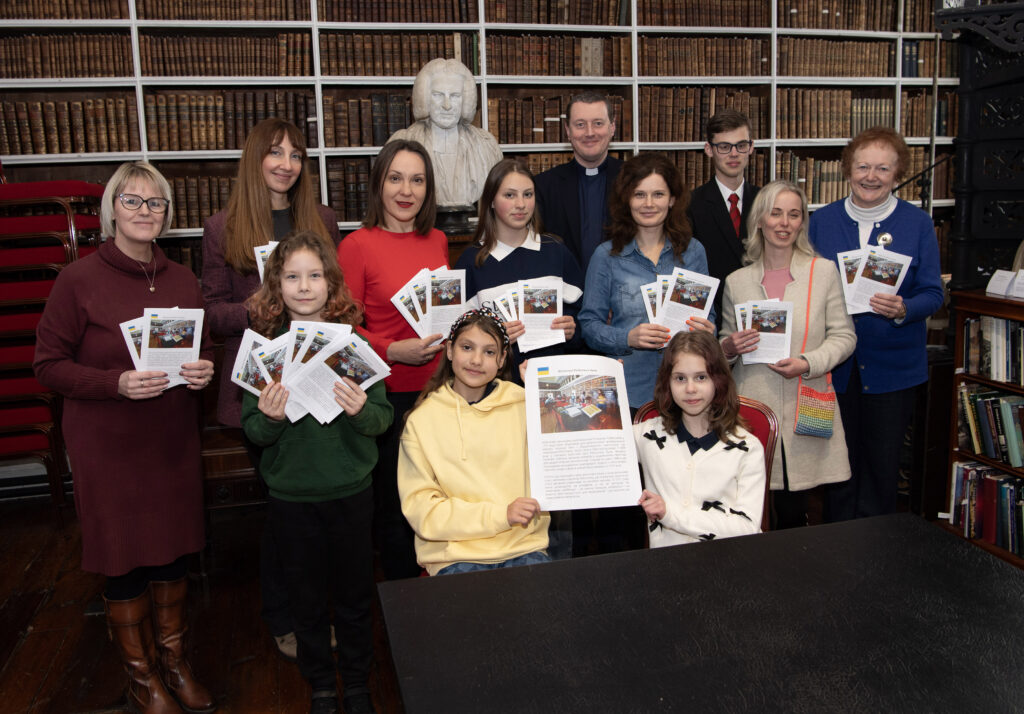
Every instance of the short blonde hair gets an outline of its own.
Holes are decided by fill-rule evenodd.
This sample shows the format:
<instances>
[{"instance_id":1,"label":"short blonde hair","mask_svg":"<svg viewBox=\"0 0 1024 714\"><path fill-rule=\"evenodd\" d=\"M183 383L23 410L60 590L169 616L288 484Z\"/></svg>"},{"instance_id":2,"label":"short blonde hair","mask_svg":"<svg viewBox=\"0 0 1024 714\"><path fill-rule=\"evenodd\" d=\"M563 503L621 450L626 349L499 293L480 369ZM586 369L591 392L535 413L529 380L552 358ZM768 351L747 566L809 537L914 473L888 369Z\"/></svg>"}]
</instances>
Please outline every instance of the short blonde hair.
<instances>
[{"instance_id":1,"label":"short blonde hair","mask_svg":"<svg viewBox=\"0 0 1024 714\"><path fill-rule=\"evenodd\" d=\"M771 211L779 194L791 192L799 197L801 204L802 222L793 246L793 249L812 257L816 254L810 243L808 233L809 215L807 198L803 191L794 183L784 180L774 180L759 190L751 208L747 225L747 235L744 242L745 250L743 261L744 265L755 263L762 259L764 238L760 226L761 222Z\"/></svg>"},{"instance_id":2,"label":"short blonde hair","mask_svg":"<svg viewBox=\"0 0 1024 714\"><path fill-rule=\"evenodd\" d=\"M167 181L157 169L147 162L139 162L126 162L120 165L108 181L102 198L100 216L101 229L105 237L114 237L116 229L114 219L114 201L118 200L118 196L129 182L135 179L145 180L155 185L162 197L168 200L168 205L164 215L163 224L159 236L167 234L173 220L174 212L173 197L171 189Z\"/></svg>"}]
</instances>

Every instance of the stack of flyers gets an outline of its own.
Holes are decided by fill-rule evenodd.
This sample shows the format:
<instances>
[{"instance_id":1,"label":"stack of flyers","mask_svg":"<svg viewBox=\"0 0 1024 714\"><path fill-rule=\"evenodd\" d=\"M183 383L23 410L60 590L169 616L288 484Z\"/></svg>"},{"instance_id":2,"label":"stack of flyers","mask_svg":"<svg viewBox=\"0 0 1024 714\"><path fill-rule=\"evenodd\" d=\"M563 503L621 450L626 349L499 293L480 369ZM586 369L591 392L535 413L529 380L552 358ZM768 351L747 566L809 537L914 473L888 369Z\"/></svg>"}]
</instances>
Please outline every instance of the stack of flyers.
<instances>
[{"instance_id":1,"label":"stack of flyers","mask_svg":"<svg viewBox=\"0 0 1024 714\"><path fill-rule=\"evenodd\" d=\"M180 374L181 365L198 361L204 316L203 309L146 308L142 317L120 323L120 328L127 344L135 369L139 371L161 371L166 373L169 381L167 388L188 383Z\"/></svg>"},{"instance_id":2,"label":"stack of flyers","mask_svg":"<svg viewBox=\"0 0 1024 714\"><path fill-rule=\"evenodd\" d=\"M352 334L351 327L343 324L294 321L288 332L273 340L267 340L251 330L246 330L232 371L231 381L257 395L272 382L280 382L290 390L285 413L293 423L308 413L322 423L332 422L343 410L334 398L333 385L343 377L348 377L365 390L390 374L390 370L365 341Z\"/></svg>"},{"instance_id":3,"label":"stack of flyers","mask_svg":"<svg viewBox=\"0 0 1024 714\"><path fill-rule=\"evenodd\" d=\"M260 282L263 282L265 266L270 254L278 244L278 241L270 241L268 244L254 247L255 257L259 275Z\"/></svg>"},{"instance_id":4,"label":"stack of flyers","mask_svg":"<svg viewBox=\"0 0 1024 714\"><path fill-rule=\"evenodd\" d=\"M672 335L681 330L688 329L686 322L690 317L700 317L708 319L721 281L716 278L679 268L674 268L672 275L658 275L656 281L642 285L640 289L649 323L667 326Z\"/></svg>"},{"instance_id":5,"label":"stack of flyers","mask_svg":"<svg viewBox=\"0 0 1024 714\"><path fill-rule=\"evenodd\" d=\"M841 252L837 255L843 279L844 294L848 315L872 312L869 301L875 293L893 294L897 293L912 261L912 257L874 246L868 246L865 248Z\"/></svg>"},{"instance_id":6,"label":"stack of flyers","mask_svg":"<svg viewBox=\"0 0 1024 714\"><path fill-rule=\"evenodd\" d=\"M551 276L518 281L516 286L503 295L494 298L493 303L506 322L518 320L522 322L525 330L516 343L522 353L565 342L564 330L551 328L552 321L563 314L563 296L564 284L561 278Z\"/></svg>"},{"instance_id":7,"label":"stack of flyers","mask_svg":"<svg viewBox=\"0 0 1024 714\"><path fill-rule=\"evenodd\" d=\"M781 302L775 298L738 304L734 306L738 329L756 329L759 334L758 346L753 352L742 354L743 364L773 364L790 356L792 329L793 304L789 302Z\"/></svg>"},{"instance_id":8,"label":"stack of flyers","mask_svg":"<svg viewBox=\"0 0 1024 714\"><path fill-rule=\"evenodd\" d=\"M391 302L422 339L439 333L443 337L435 341L435 344L447 335L452 323L466 311L475 306L475 301L466 299L466 274L464 269L454 270L440 268L432 270L422 269L391 297Z\"/></svg>"}]
</instances>

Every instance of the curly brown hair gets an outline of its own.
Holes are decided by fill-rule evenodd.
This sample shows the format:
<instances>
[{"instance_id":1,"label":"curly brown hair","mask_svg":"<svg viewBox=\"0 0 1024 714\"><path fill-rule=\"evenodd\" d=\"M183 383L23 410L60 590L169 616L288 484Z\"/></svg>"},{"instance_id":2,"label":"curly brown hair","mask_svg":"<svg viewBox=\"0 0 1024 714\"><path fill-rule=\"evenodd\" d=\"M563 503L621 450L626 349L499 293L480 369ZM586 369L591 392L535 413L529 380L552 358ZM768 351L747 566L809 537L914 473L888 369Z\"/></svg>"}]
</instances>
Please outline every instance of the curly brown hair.
<instances>
[{"instance_id":1,"label":"curly brown hair","mask_svg":"<svg viewBox=\"0 0 1024 714\"><path fill-rule=\"evenodd\" d=\"M711 428L722 441L727 441L729 435L735 435L737 427L747 427L739 413L739 399L729 364L719 343L710 333L703 331L677 332L664 349L663 359L658 371L654 391L654 399L666 433L675 434L682 418L682 408L674 401L671 391L671 377L675 361L679 354L686 353L704 358L708 375L711 379L715 389L714 397L708 409Z\"/></svg>"},{"instance_id":2,"label":"curly brown hair","mask_svg":"<svg viewBox=\"0 0 1024 714\"><path fill-rule=\"evenodd\" d=\"M279 243L271 253L265 267L263 284L247 301L252 329L267 338L273 338L279 334L289 320L283 300L281 286L281 273L289 257L300 250L308 250L321 260L328 285L328 299L319 316L326 322L345 323L355 326L362 322L362 308L350 295L338 263L332 241L312 231L303 231L287 237Z\"/></svg>"},{"instance_id":3,"label":"curly brown hair","mask_svg":"<svg viewBox=\"0 0 1024 714\"><path fill-rule=\"evenodd\" d=\"M673 256L678 260L687 248L692 236L692 229L686 213L690 200L690 192L683 183L679 170L667 157L658 153L640 154L626 162L621 168L610 196L610 223L606 235L612 241L611 255L619 255L624 247L636 237L637 229L630 205L630 200L638 184L652 174L657 174L665 180L671 196L675 199L664 224L664 232L672 247Z\"/></svg>"},{"instance_id":4,"label":"curly brown hair","mask_svg":"<svg viewBox=\"0 0 1024 714\"><path fill-rule=\"evenodd\" d=\"M902 135L890 127L882 126L876 126L860 132L843 150L841 156L841 169L844 177L848 179L852 176L853 155L859 150L872 144L880 144L889 146L897 155L897 166L895 172L895 181L899 182L904 176L910 165L910 151Z\"/></svg>"}]
</instances>

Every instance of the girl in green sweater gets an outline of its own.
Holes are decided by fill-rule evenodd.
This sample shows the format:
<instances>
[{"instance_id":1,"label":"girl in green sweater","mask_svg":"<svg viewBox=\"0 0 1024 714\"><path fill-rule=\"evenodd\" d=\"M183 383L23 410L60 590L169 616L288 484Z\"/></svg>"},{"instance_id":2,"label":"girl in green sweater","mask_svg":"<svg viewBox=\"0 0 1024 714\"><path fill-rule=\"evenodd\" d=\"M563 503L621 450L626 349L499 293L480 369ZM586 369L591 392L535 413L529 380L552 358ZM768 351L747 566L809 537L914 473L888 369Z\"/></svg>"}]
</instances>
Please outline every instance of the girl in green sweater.
<instances>
[{"instance_id":1,"label":"girl in green sweater","mask_svg":"<svg viewBox=\"0 0 1024 714\"><path fill-rule=\"evenodd\" d=\"M375 436L385 431L392 421L392 409L385 397L384 382L378 382L365 391L347 377L334 385L334 396L345 413L326 425L309 414L293 424L284 416L289 391L277 382L266 387L258 398L247 392L243 399L242 424L248 438L263 448L260 468L269 488L267 523L280 547L296 630L298 666L312 689L311 712L338 712L334 664L331 652L329 603L333 603L333 620L338 642L338 665L344 686L344 708L349 714L374 711L368 686L372 652L371 603L373 594L371 473L377 459ZM362 313L347 290L331 243L311 232L302 232L284 240L274 249L266 265L264 283L248 302L252 329L271 339L287 330L291 320L317 321L359 324Z\"/></svg>"}]
</instances>

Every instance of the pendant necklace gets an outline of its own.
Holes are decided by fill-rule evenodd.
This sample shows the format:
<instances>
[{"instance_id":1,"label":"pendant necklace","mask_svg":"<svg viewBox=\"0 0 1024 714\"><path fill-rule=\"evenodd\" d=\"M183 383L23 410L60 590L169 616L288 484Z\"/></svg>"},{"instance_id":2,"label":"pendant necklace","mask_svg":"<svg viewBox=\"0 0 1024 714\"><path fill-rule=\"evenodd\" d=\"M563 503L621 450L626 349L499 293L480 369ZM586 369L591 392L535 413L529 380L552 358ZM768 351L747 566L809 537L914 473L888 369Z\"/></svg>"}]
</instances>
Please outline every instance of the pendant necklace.
<instances>
[{"instance_id":1,"label":"pendant necklace","mask_svg":"<svg viewBox=\"0 0 1024 714\"><path fill-rule=\"evenodd\" d=\"M141 261L136 260L140 268L143 272L149 284L149 290L151 293L155 293L155 283L156 267L154 263L154 271L151 279L149 275Z\"/></svg>"}]
</instances>

